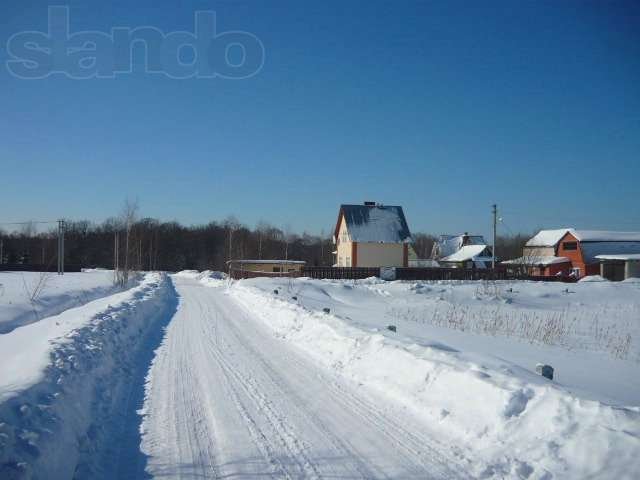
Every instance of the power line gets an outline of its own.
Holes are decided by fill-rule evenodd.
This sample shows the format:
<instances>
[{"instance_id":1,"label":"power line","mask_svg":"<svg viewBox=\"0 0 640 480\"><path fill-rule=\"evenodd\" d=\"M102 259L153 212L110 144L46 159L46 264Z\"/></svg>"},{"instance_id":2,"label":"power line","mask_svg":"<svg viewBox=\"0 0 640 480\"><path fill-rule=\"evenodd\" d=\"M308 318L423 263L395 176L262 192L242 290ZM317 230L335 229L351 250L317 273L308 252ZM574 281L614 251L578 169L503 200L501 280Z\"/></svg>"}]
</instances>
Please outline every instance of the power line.
<instances>
[{"instance_id":1,"label":"power line","mask_svg":"<svg viewBox=\"0 0 640 480\"><path fill-rule=\"evenodd\" d=\"M21 225L40 224L48 224L57 223L58 221L59 220L55 220L53 221L34 221L14 222L0 222L0 225Z\"/></svg>"}]
</instances>

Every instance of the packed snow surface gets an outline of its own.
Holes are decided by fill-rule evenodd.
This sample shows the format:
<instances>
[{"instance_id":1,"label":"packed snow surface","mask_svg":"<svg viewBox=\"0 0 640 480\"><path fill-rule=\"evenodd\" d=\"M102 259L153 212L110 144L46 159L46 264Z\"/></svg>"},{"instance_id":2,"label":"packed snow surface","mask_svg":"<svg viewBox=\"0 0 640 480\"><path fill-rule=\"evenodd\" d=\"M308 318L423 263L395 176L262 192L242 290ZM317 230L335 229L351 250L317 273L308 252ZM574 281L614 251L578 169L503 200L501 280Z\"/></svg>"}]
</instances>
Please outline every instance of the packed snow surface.
<instances>
[{"instance_id":1,"label":"packed snow surface","mask_svg":"<svg viewBox=\"0 0 640 480\"><path fill-rule=\"evenodd\" d=\"M468 478L469 463L448 445L429 435L425 425L391 403L347 380L337 371L316 363L264 324L252 312L241 307L223 286L205 288L193 277L181 275L173 277L180 300L177 312L157 353L148 377L142 424L142 451L148 456L147 473L156 478L423 478L428 474L432 478Z\"/></svg>"},{"instance_id":2,"label":"packed snow surface","mask_svg":"<svg viewBox=\"0 0 640 480\"><path fill-rule=\"evenodd\" d=\"M18 328L0 336L0 478L94 479L143 478L323 478L632 479L640 469L640 283L584 282L574 284L518 282L384 282L374 278L361 281L331 281L273 278L232 281L219 272L184 271L174 275L146 274L137 285ZM538 362L555 368L553 382L534 373Z\"/></svg>"}]
</instances>

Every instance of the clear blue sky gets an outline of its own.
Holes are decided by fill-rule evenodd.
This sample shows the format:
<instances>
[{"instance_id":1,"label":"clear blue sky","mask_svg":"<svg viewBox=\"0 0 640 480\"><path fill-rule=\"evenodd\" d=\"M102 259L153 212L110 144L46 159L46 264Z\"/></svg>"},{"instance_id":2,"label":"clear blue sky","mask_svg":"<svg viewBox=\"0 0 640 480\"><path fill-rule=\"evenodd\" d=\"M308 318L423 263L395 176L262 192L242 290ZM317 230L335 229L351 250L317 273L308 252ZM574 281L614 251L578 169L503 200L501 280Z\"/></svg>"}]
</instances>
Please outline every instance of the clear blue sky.
<instances>
[{"instance_id":1,"label":"clear blue sky","mask_svg":"<svg viewBox=\"0 0 640 480\"><path fill-rule=\"evenodd\" d=\"M47 2L4 1L0 23L0 221L58 218L101 220L118 212L125 197L139 197L143 215L190 224L219 220L232 213L249 225L261 219L302 232L332 228L339 204L371 200L404 206L411 229L435 234L465 231L489 233L491 203L500 204L506 233L561 226L640 230L640 2L456 2L367 2L231 1L211 2L135 1L70 1L71 30L108 30L112 27L152 25L164 31L193 30L195 10L216 10L218 31L241 30L253 33L265 44L265 65L257 75L245 80L205 79L173 80L159 74L134 73L110 79L73 80L57 74L38 81L11 77L5 65L7 39L19 30L47 30Z\"/></svg>"}]
</instances>

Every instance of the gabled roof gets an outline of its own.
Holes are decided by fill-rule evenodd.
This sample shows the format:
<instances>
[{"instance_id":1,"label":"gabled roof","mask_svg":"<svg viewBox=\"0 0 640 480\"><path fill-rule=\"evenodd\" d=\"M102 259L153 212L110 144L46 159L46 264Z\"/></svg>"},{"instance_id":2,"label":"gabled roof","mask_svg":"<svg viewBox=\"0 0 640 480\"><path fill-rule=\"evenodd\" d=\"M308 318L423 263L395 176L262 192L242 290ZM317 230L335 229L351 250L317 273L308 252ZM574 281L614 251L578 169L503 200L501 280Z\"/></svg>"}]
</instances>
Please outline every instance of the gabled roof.
<instances>
[{"instance_id":1,"label":"gabled roof","mask_svg":"<svg viewBox=\"0 0 640 480\"><path fill-rule=\"evenodd\" d=\"M555 247L558 243L565 235L568 232L573 230L570 228L561 228L563 229L542 230L533 237L526 242L525 246L530 247Z\"/></svg>"},{"instance_id":2,"label":"gabled roof","mask_svg":"<svg viewBox=\"0 0 640 480\"><path fill-rule=\"evenodd\" d=\"M335 232L337 238L342 217L346 222L347 228L351 241L356 242L399 243L412 243L411 235L401 206L364 205L341 205Z\"/></svg>"},{"instance_id":3,"label":"gabled roof","mask_svg":"<svg viewBox=\"0 0 640 480\"><path fill-rule=\"evenodd\" d=\"M431 257L436 260L452 255L463 247L463 243L466 236L466 245L486 245L486 242L482 236L461 234L462 235L441 235L434 245Z\"/></svg>"},{"instance_id":4,"label":"gabled roof","mask_svg":"<svg viewBox=\"0 0 640 480\"><path fill-rule=\"evenodd\" d=\"M542 230L528 241L527 240L526 247L555 247L567 233L571 233L579 242L640 242L640 232L594 231L596 230L578 230L571 228L561 228L563 229L546 230Z\"/></svg>"},{"instance_id":5,"label":"gabled roof","mask_svg":"<svg viewBox=\"0 0 640 480\"><path fill-rule=\"evenodd\" d=\"M441 259L440 261L445 262L460 262L484 258L490 259L492 257L488 254L484 256L480 255L487 249L487 245L479 244L481 245L466 245L462 247L456 252L446 257Z\"/></svg>"}]
</instances>

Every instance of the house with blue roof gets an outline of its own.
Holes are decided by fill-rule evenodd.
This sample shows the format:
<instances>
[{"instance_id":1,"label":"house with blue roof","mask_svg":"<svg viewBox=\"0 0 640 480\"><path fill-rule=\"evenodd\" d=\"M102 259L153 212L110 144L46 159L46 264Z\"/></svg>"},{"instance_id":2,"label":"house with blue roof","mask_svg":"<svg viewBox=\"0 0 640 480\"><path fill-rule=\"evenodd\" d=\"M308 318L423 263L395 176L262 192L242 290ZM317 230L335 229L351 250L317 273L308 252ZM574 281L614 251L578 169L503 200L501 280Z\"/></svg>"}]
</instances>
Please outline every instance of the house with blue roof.
<instances>
[{"instance_id":1,"label":"house with blue roof","mask_svg":"<svg viewBox=\"0 0 640 480\"><path fill-rule=\"evenodd\" d=\"M383 205L373 202L365 202L359 205L345 204L341 205L334 232L335 256L335 266L342 267L408 267L409 250L412 238L402 207Z\"/></svg>"}]
</instances>

